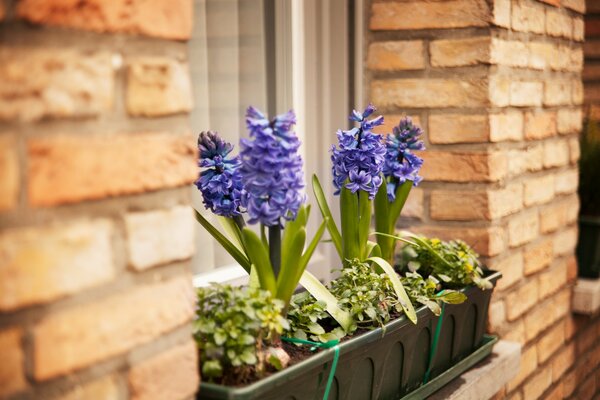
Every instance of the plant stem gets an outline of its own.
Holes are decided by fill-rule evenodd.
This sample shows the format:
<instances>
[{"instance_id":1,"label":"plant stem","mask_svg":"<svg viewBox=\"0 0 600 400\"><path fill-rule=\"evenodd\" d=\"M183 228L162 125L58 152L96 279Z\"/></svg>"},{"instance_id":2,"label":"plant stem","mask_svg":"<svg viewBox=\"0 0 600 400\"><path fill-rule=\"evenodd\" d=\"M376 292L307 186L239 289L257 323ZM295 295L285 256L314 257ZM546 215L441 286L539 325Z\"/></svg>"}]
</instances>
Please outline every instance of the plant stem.
<instances>
[{"instance_id":1,"label":"plant stem","mask_svg":"<svg viewBox=\"0 0 600 400\"><path fill-rule=\"evenodd\" d=\"M236 215L232 217L233 220L239 228L241 231L246 225L246 224L242 216L240 215Z\"/></svg>"},{"instance_id":2,"label":"plant stem","mask_svg":"<svg viewBox=\"0 0 600 400\"><path fill-rule=\"evenodd\" d=\"M269 254L271 263L276 280L280 271L281 261L281 227L278 225L268 227L269 243Z\"/></svg>"}]
</instances>

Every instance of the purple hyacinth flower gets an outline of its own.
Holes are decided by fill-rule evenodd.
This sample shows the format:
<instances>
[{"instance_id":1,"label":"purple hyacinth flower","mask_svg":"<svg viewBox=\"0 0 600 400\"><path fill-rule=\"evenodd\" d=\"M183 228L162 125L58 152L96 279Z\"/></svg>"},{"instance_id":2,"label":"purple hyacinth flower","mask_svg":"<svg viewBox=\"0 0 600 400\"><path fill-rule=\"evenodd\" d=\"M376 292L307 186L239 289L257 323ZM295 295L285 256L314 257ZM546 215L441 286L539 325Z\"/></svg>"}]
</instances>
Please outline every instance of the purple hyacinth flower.
<instances>
[{"instance_id":1,"label":"purple hyacinth flower","mask_svg":"<svg viewBox=\"0 0 600 400\"><path fill-rule=\"evenodd\" d=\"M386 147L385 161L383 167L383 172L384 176L387 180L387 192L389 201L394 201L397 186L408 180L413 182L416 187L421 182L422 177L418 175L423 163L423 159L415 155L412 151L425 149L424 143L420 138L423 132L422 129L413 123L410 117L403 117L397 126L393 128L393 133L387 135L385 147Z\"/></svg>"},{"instance_id":2,"label":"purple hyacinth flower","mask_svg":"<svg viewBox=\"0 0 600 400\"><path fill-rule=\"evenodd\" d=\"M202 194L204 206L218 215L229 217L240 215L240 208L242 192L242 183L238 168L240 164L238 157L228 157L234 147L229 143L224 141L216 132L209 131L200 133L198 140L199 158L199 165L202 169L199 177L195 184Z\"/></svg>"},{"instance_id":3,"label":"purple hyacinth flower","mask_svg":"<svg viewBox=\"0 0 600 400\"><path fill-rule=\"evenodd\" d=\"M369 194L369 198L373 199L382 181L381 175L385 153L385 147L381 140L379 135L373 133L371 129L384 123L382 115L370 120L366 119L377 109L370 103L362 113L354 110L349 117L350 121L360 122L360 126L347 131L338 130L337 134L339 147L332 146L331 155L334 185L337 189L335 194L339 194L341 189L344 185L353 193L362 190Z\"/></svg>"},{"instance_id":4,"label":"purple hyacinth flower","mask_svg":"<svg viewBox=\"0 0 600 400\"><path fill-rule=\"evenodd\" d=\"M299 208L305 202L304 187L303 163L298 151L301 143L292 129L296 122L296 118L293 110L277 116L271 122L260 111L253 107L249 107L246 116L246 123L251 139L241 139L240 144L240 153L241 163L240 172L244 190L241 201L249 216L249 223L253 224L259 222L267 226L274 226L281 225L282 219L291 220L295 219Z\"/></svg>"}]
</instances>

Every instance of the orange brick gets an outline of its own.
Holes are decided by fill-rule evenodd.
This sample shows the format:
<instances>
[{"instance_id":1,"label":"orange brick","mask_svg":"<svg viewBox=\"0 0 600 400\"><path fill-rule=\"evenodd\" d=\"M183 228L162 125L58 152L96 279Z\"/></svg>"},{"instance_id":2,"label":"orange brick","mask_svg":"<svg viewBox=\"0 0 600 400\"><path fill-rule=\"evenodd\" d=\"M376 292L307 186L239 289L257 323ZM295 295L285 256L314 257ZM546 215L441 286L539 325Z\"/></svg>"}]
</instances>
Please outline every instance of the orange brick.
<instances>
[{"instance_id":1,"label":"orange brick","mask_svg":"<svg viewBox=\"0 0 600 400\"><path fill-rule=\"evenodd\" d=\"M577 396L578 399L591 399L596 392L597 385L596 382L596 377L592 374L591 376L587 377L578 389Z\"/></svg>"},{"instance_id":2,"label":"orange brick","mask_svg":"<svg viewBox=\"0 0 600 400\"><path fill-rule=\"evenodd\" d=\"M374 103L382 107L417 108L424 108L435 107L439 108L458 107L480 107L489 104L487 84L485 80L473 78L463 80L434 78L426 79L403 79L373 80L371 84L371 94ZM382 4L396 4L394 3L378 3Z\"/></svg>"},{"instance_id":3,"label":"orange brick","mask_svg":"<svg viewBox=\"0 0 600 400\"><path fill-rule=\"evenodd\" d=\"M497 289L500 291L507 289L521 280L523 276L523 258L522 253L518 252L499 260L498 257L494 258L489 261L489 268L502 272L502 278L497 282Z\"/></svg>"},{"instance_id":4,"label":"orange brick","mask_svg":"<svg viewBox=\"0 0 600 400\"><path fill-rule=\"evenodd\" d=\"M560 381L564 374L575 362L575 348L573 344L571 344L564 346L557 355L553 358L552 363L553 382Z\"/></svg>"},{"instance_id":5,"label":"orange brick","mask_svg":"<svg viewBox=\"0 0 600 400\"><path fill-rule=\"evenodd\" d=\"M524 384L523 388L524 398L528 400L535 400L541 397L545 390L549 388L552 383L552 372L550 367L546 367L531 378Z\"/></svg>"},{"instance_id":6,"label":"orange brick","mask_svg":"<svg viewBox=\"0 0 600 400\"><path fill-rule=\"evenodd\" d=\"M550 174L545 176L530 178L524 182L524 204L528 207L532 205L546 203L550 201L554 198L554 175Z\"/></svg>"},{"instance_id":7,"label":"orange brick","mask_svg":"<svg viewBox=\"0 0 600 400\"><path fill-rule=\"evenodd\" d=\"M191 341L177 346L149 359L143 361L139 364L133 366L129 373L129 384L131 391L131 400L140 400L183 399L194 395L199 385L197 350L195 343Z\"/></svg>"},{"instance_id":8,"label":"orange brick","mask_svg":"<svg viewBox=\"0 0 600 400\"><path fill-rule=\"evenodd\" d=\"M572 100L572 85L570 80L552 79L544 82L544 105L549 106L563 105L567 105L571 104Z\"/></svg>"},{"instance_id":9,"label":"orange brick","mask_svg":"<svg viewBox=\"0 0 600 400\"><path fill-rule=\"evenodd\" d=\"M567 194L574 193L578 187L579 175L577 170L574 169L555 174L555 192L558 194Z\"/></svg>"},{"instance_id":10,"label":"orange brick","mask_svg":"<svg viewBox=\"0 0 600 400\"><path fill-rule=\"evenodd\" d=\"M129 114L133 116L142 116L155 117L188 112L192 110L192 86L190 78L188 64L177 60L164 57L139 57L129 61L127 70L126 101L126 106Z\"/></svg>"},{"instance_id":11,"label":"orange brick","mask_svg":"<svg viewBox=\"0 0 600 400\"><path fill-rule=\"evenodd\" d=\"M59 0L23 0L18 3L16 10L17 17L24 19L31 23L110 33L123 33L138 34L168 39L183 40L189 39L192 31L193 5L191 0L163 0L148 2L137 0L130 1L118 0L109 2L98 0L87 0L83 2L66 2Z\"/></svg>"},{"instance_id":12,"label":"orange brick","mask_svg":"<svg viewBox=\"0 0 600 400\"><path fill-rule=\"evenodd\" d=\"M569 164L569 159L570 157L568 141L564 140L555 140L553 141L548 141L544 142L544 167L548 168L564 166Z\"/></svg>"},{"instance_id":13,"label":"orange brick","mask_svg":"<svg viewBox=\"0 0 600 400\"><path fill-rule=\"evenodd\" d=\"M505 249L504 236L504 231L499 227L477 228L460 228L453 226L448 227L438 226L420 226L414 230L428 236L433 237L437 237L443 240L461 239L470 245L479 254L485 256L493 256L499 254Z\"/></svg>"},{"instance_id":14,"label":"orange brick","mask_svg":"<svg viewBox=\"0 0 600 400\"><path fill-rule=\"evenodd\" d=\"M567 279L568 283L574 283L578 276L578 270L577 261L575 257L570 257L567 263Z\"/></svg>"},{"instance_id":15,"label":"orange brick","mask_svg":"<svg viewBox=\"0 0 600 400\"><path fill-rule=\"evenodd\" d=\"M549 300L537 306L524 316L525 331L525 335L528 342L536 338L540 332L545 330L552 325L557 318L555 312L555 303L554 299L549 299Z\"/></svg>"},{"instance_id":16,"label":"orange brick","mask_svg":"<svg viewBox=\"0 0 600 400\"><path fill-rule=\"evenodd\" d=\"M510 111L503 113L490 115L490 141L495 142L510 140L519 141L523 139L523 131L524 121L523 114L518 111Z\"/></svg>"},{"instance_id":17,"label":"orange brick","mask_svg":"<svg viewBox=\"0 0 600 400\"><path fill-rule=\"evenodd\" d=\"M532 172L541 170L543 167L543 144L539 144L531 145L525 148L512 150L508 151L508 172L512 175L519 175L525 172Z\"/></svg>"},{"instance_id":18,"label":"orange brick","mask_svg":"<svg viewBox=\"0 0 600 400\"><path fill-rule=\"evenodd\" d=\"M538 280L533 279L508 294L506 298L507 320L510 321L514 321L534 306L538 300Z\"/></svg>"},{"instance_id":19,"label":"orange brick","mask_svg":"<svg viewBox=\"0 0 600 400\"><path fill-rule=\"evenodd\" d=\"M577 217L577 213L579 208L579 204L577 198L571 197L565 201L555 202L540 210L540 229L542 233L552 232L558 229L558 228L574 222Z\"/></svg>"},{"instance_id":20,"label":"orange brick","mask_svg":"<svg viewBox=\"0 0 600 400\"><path fill-rule=\"evenodd\" d=\"M585 35L585 26L584 19L582 18L574 18L573 21L573 31L572 36L574 40L580 42L584 41Z\"/></svg>"},{"instance_id":21,"label":"orange brick","mask_svg":"<svg viewBox=\"0 0 600 400\"><path fill-rule=\"evenodd\" d=\"M584 60L584 56L583 49L580 47L576 48L570 49L568 63L566 70L573 72L580 72L583 68Z\"/></svg>"},{"instance_id":22,"label":"orange brick","mask_svg":"<svg viewBox=\"0 0 600 400\"><path fill-rule=\"evenodd\" d=\"M555 235L554 238L554 252L555 256L565 255L573 252L575 248L577 241L577 228L571 228L567 230Z\"/></svg>"},{"instance_id":23,"label":"orange brick","mask_svg":"<svg viewBox=\"0 0 600 400\"><path fill-rule=\"evenodd\" d=\"M600 79L600 65L594 64L590 65L589 63L586 63L583 70L582 77L584 81L587 81Z\"/></svg>"},{"instance_id":24,"label":"orange brick","mask_svg":"<svg viewBox=\"0 0 600 400\"><path fill-rule=\"evenodd\" d=\"M484 115L443 114L430 114L429 119L429 123L427 135L430 142L436 144L468 143L487 142L490 138L490 129L488 117Z\"/></svg>"},{"instance_id":25,"label":"orange brick","mask_svg":"<svg viewBox=\"0 0 600 400\"><path fill-rule=\"evenodd\" d=\"M369 26L371 30L408 30L438 28L455 28L475 26L487 26L491 17L491 11L488 4L482 0L451 0L438 3L432 3L426 0L395 3L372 3L371 8L371 16ZM409 14L412 18L406 18Z\"/></svg>"},{"instance_id":26,"label":"orange brick","mask_svg":"<svg viewBox=\"0 0 600 400\"><path fill-rule=\"evenodd\" d=\"M5 311L13 310L23 307L47 302L108 282L114 278L113 254L111 244L113 233L113 224L107 220L99 219L84 222L74 223L63 222L59 225L41 228L30 228L8 229L0 233L0 252L3 256L0 262L0 310Z\"/></svg>"},{"instance_id":27,"label":"orange brick","mask_svg":"<svg viewBox=\"0 0 600 400\"><path fill-rule=\"evenodd\" d=\"M369 69L380 71L413 70L423 69L425 66L423 41L419 40L412 40L408 41L388 41L371 43L368 50L367 65Z\"/></svg>"},{"instance_id":28,"label":"orange brick","mask_svg":"<svg viewBox=\"0 0 600 400\"><path fill-rule=\"evenodd\" d=\"M583 82L579 79L575 80L573 80L571 84L572 88L572 103L576 105L579 105L583 104L584 97L584 93Z\"/></svg>"},{"instance_id":29,"label":"orange brick","mask_svg":"<svg viewBox=\"0 0 600 400\"><path fill-rule=\"evenodd\" d=\"M453 67L475 65L483 63L489 63L490 59L490 51L491 39L488 37L474 37L463 39L434 40L430 44L430 62L433 67Z\"/></svg>"},{"instance_id":30,"label":"orange brick","mask_svg":"<svg viewBox=\"0 0 600 400\"><path fill-rule=\"evenodd\" d=\"M492 75L489 80L489 86L488 91L489 99L492 105L499 107L507 107L510 103L510 99L511 85L512 79L506 76Z\"/></svg>"},{"instance_id":31,"label":"orange brick","mask_svg":"<svg viewBox=\"0 0 600 400\"><path fill-rule=\"evenodd\" d=\"M50 206L121 195L143 193L149 191L186 185L194 181L197 176L196 151L193 140L188 135L160 134L95 135L69 135L35 138L31 139L28 144L29 165L28 178L29 203L34 206Z\"/></svg>"},{"instance_id":32,"label":"orange brick","mask_svg":"<svg viewBox=\"0 0 600 400\"><path fill-rule=\"evenodd\" d=\"M170 331L190 321L194 312L194 295L190 277L186 276L159 283L148 284L89 304L83 304L45 317L34 327L34 375L37 380L47 380L126 352L138 345L149 342Z\"/></svg>"},{"instance_id":33,"label":"orange brick","mask_svg":"<svg viewBox=\"0 0 600 400\"><path fill-rule=\"evenodd\" d=\"M543 90L543 82L523 81L514 81L510 83L510 105L519 107L536 106L541 106L542 104L544 91Z\"/></svg>"},{"instance_id":34,"label":"orange brick","mask_svg":"<svg viewBox=\"0 0 600 400\"><path fill-rule=\"evenodd\" d=\"M553 240L545 237L544 239L527 247L524 251L524 271L525 275L530 275L543 269L550 265L553 259Z\"/></svg>"},{"instance_id":35,"label":"orange brick","mask_svg":"<svg viewBox=\"0 0 600 400\"><path fill-rule=\"evenodd\" d=\"M9 395L16 393L26 388L27 385L24 373L24 353L21 345L22 337L22 331L18 328L9 328L0 331L0 354L2 354L2 361L0 364L0 396L8 398Z\"/></svg>"},{"instance_id":36,"label":"orange brick","mask_svg":"<svg viewBox=\"0 0 600 400\"><path fill-rule=\"evenodd\" d=\"M546 395L545 400L563 400L564 392L564 383L560 382L556 385L555 385L553 389Z\"/></svg>"},{"instance_id":37,"label":"orange brick","mask_svg":"<svg viewBox=\"0 0 600 400\"><path fill-rule=\"evenodd\" d=\"M114 95L114 70L112 62L113 55L106 52L84 53L73 50L26 48L0 46L0 117L0 121L35 121L45 118L87 117L99 115L112 109Z\"/></svg>"},{"instance_id":38,"label":"orange brick","mask_svg":"<svg viewBox=\"0 0 600 400\"><path fill-rule=\"evenodd\" d=\"M5 3L0 3L0 22L4 20L6 17L6 10L4 4Z\"/></svg>"},{"instance_id":39,"label":"orange brick","mask_svg":"<svg viewBox=\"0 0 600 400\"><path fill-rule=\"evenodd\" d=\"M521 359L519 371L516 377L514 378L508 383L507 388L509 392L514 390L534 372L537 368L537 351L536 346L531 346L526 350L522 351L521 355Z\"/></svg>"},{"instance_id":40,"label":"orange brick","mask_svg":"<svg viewBox=\"0 0 600 400\"><path fill-rule=\"evenodd\" d=\"M120 395L120 390L117 376L105 376L105 377L97 379L91 382L79 385L60 396L55 400L72 400L95 399L117 399Z\"/></svg>"},{"instance_id":41,"label":"orange brick","mask_svg":"<svg viewBox=\"0 0 600 400\"><path fill-rule=\"evenodd\" d=\"M562 323L557 324L540 338L537 344L537 349L538 361L541 365L552 356L557 350L561 348L564 342L564 324Z\"/></svg>"},{"instance_id":42,"label":"orange brick","mask_svg":"<svg viewBox=\"0 0 600 400\"><path fill-rule=\"evenodd\" d=\"M545 22L544 7L536 5L532 2L524 1L519 1L517 2L512 2L511 10L512 10L511 18L513 30L525 32L544 33L545 29L544 22Z\"/></svg>"},{"instance_id":43,"label":"orange brick","mask_svg":"<svg viewBox=\"0 0 600 400\"><path fill-rule=\"evenodd\" d=\"M12 135L0 135L0 212L12 209L16 207L18 203L19 193L20 188L19 183L19 165L17 147L16 141Z\"/></svg>"},{"instance_id":44,"label":"orange brick","mask_svg":"<svg viewBox=\"0 0 600 400\"><path fill-rule=\"evenodd\" d=\"M429 150L420 154L425 161L423 166L422 173L425 180L432 181L469 182L492 182L497 181L505 176L507 163L506 156L503 152L491 152L487 153L475 152L449 152Z\"/></svg>"},{"instance_id":45,"label":"orange brick","mask_svg":"<svg viewBox=\"0 0 600 400\"><path fill-rule=\"evenodd\" d=\"M557 134L557 128L556 113L552 111L530 111L525 114L525 138L529 140L536 140L554 136Z\"/></svg>"},{"instance_id":46,"label":"orange brick","mask_svg":"<svg viewBox=\"0 0 600 400\"><path fill-rule=\"evenodd\" d=\"M529 53L528 64L529 68L543 70L548 68L555 62L554 57L556 57L557 49L555 45L551 43L541 42L530 42L528 45Z\"/></svg>"},{"instance_id":47,"label":"orange brick","mask_svg":"<svg viewBox=\"0 0 600 400\"><path fill-rule=\"evenodd\" d=\"M495 301L490 304L489 311L488 321L487 328L488 326L488 331L493 332L497 332L498 328L502 326L505 322L506 318L506 314L505 305L503 301Z\"/></svg>"},{"instance_id":48,"label":"orange brick","mask_svg":"<svg viewBox=\"0 0 600 400\"><path fill-rule=\"evenodd\" d=\"M558 113L557 124L559 134L564 134L580 132L582 128L582 120L583 118L581 108L575 109L560 109Z\"/></svg>"},{"instance_id":49,"label":"orange brick","mask_svg":"<svg viewBox=\"0 0 600 400\"><path fill-rule=\"evenodd\" d=\"M571 287L567 287L554 296L555 310L555 314L556 318L561 318L571 313ZM568 340L565 333L565 340Z\"/></svg>"},{"instance_id":50,"label":"orange brick","mask_svg":"<svg viewBox=\"0 0 600 400\"><path fill-rule=\"evenodd\" d=\"M560 37L571 38L573 29L573 20L565 13L561 10L548 8L546 11L546 33L551 36Z\"/></svg>"},{"instance_id":51,"label":"orange brick","mask_svg":"<svg viewBox=\"0 0 600 400\"><path fill-rule=\"evenodd\" d=\"M539 218L537 212L533 211L530 211L511 218L508 224L509 242L510 247L515 247L530 242L538 236L539 232Z\"/></svg>"},{"instance_id":52,"label":"orange brick","mask_svg":"<svg viewBox=\"0 0 600 400\"><path fill-rule=\"evenodd\" d=\"M550 66L552 70L559 71L569 70L573 67L572 62L572 51L569 47L559 44L553 45L554 52L553 56L549 61Z\"/></svg>"},{"instance_id":53,"label":"orange brick","mask_svg":"<svg viewBox=\"0 0 600 400\"><path fill-rule=\"evenodd\" d=\"M586 1L584 0L561 0L561 5L567 8L569 8L583 15L586 11ZM593 3L589 5L593 8Z\"/></svg>"},{"instance_id":54,"label":"orange brick","mask_svg":"<svg viewBox=\"0 0 600 400\"><path fill-rule=\"evenodd\" d=\"M592 347L598 343L597 340L598 339L596 330L594 326L591 326L583 330L577 332L576 341L575 339L577 355L579 356L589 354ZM591 369L595 366L590 365Z\"/></svg>"},{"instance_id":55,"label":"orange brick","mask_svg":"<svg viewBox=\"0 0 600 400\"><path fill-rule=\"evenodd\" d=\"M567 282L567 262L560 262L557 266L551 269L546 271L539 276L539 295L540 299L558 292Z\"/></svg>"},{"instance_id":56,"label":"orange brick","mask_svg":"<svg viewBox=\"0 0 600 400\"><path fill-rule=\"evenodd\" d=\"M522 209L523 201L523 189L522 185L518 183L510 184L501 189L489 191L489 197L490 215L492 219L498 218L515 213Z\"/></svg>"},{"instance_id":57,"label":"orange brick","mask_svg":"<svg viewBox=\"0 0 600 400\"><path fill-rule=\"evenodd\" d=\"M504 340L516 342L524 346L526 344L524 323L522 319L516 321L511 325L505 325L503 328L504 332L500 335Z\"/></svg>"},{"instance_id":58,"label":"orange brick","mask_svg":"<svg viewBox=\"0 0 600 400\"><path fill-rule=\"evenodd\" d=\"M423 219L424 213L424 195L423 190L417 188L413 188L402 210L401 216L411 218Z\"/></svg>"}]
</instances>

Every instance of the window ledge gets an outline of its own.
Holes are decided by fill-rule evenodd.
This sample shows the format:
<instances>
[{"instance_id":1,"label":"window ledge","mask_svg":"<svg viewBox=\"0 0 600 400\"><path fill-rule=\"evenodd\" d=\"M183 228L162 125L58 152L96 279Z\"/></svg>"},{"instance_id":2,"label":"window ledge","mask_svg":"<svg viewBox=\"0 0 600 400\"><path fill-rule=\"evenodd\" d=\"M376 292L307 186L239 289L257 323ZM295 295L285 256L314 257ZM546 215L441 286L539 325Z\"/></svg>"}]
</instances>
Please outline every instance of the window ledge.
<instances>
[{"instance_id":1,"label":"window ledge","mask_svg":"<svg viewBox=\"0 0 600 400\"><path fill-rule=\"evenodd\" d=\"M600 279L587 279L579 278L574 288L573 303L573 311L576 313L590 315L597 313L600 309Z\"/></svg>"},{"instance_id":2,"label":"window ledge","mask_svg":"<svg viewBox=\"0 0 600 400\"><path fill-rule=\"evenodd\" d=\"M428 400L475 400L490 399L518 374L520 365L521 345L518 343L501 340L495 345L491 355L429 397Z\"/></svg>"}]
</instances>

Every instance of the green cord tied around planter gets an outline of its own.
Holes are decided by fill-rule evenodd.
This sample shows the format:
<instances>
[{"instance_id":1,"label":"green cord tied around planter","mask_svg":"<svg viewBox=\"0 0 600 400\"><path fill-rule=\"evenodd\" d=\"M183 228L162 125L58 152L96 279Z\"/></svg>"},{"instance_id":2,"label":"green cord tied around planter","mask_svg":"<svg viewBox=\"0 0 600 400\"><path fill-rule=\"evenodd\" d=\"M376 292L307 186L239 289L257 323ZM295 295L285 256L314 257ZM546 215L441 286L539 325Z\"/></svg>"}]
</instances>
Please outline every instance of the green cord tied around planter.
<instances>
[{"instance_id":1,"label":"green cord tied around planter","mask_svg":"<svg viewBox=\"0 0 600 400\"><path fill-rule=\"evenodd\" d=\"M442 326L445 307L445 303L442 303L441 310L431 346L428 361L428 366L423 379L423 384L426 384L429 380L431 372L433 365L433 360L435 356L437 349ZM435 296L437 297L442 296L444 292L444 289Z\"/></svg>"},{"instance_id":2,"label":"green cord tied around planter","mask_svg":"<svg viewBox=\"0 0 600 400\"><path fill-rule=\"evenodd\" d=\"M339 339L334 339L324 343L316 342L295 338L286 337L282 337L282 341L299 344L311 345L310 351L314 351L318 348L326 349L333 348L334 354L330 372L327 381L325 391L323 396L323 400L327 400L328 399L335 374L339 358Z\"/></svg>"}]
</instances>

